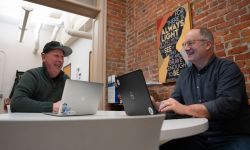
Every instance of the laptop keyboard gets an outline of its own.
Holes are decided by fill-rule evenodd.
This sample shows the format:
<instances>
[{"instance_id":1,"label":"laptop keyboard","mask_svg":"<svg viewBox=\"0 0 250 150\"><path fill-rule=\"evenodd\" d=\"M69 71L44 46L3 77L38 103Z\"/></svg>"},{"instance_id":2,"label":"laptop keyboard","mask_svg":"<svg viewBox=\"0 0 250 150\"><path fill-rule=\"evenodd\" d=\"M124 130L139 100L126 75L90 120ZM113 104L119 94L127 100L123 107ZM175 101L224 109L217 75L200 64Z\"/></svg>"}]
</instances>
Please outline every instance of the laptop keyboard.
<instances>
[{"instance_id":1,"label":"laptop keyboard","mask_svg":"<svg viewBox=\"0 0 250 150\"><path fill-rule=\"evenodd\" d=\"M174 119L179 119L188 118L192 118L192 116L187 115L183 115L177 114L174 112L166 112L165 115L165 120Z\"/></svg>"}]
</instances>

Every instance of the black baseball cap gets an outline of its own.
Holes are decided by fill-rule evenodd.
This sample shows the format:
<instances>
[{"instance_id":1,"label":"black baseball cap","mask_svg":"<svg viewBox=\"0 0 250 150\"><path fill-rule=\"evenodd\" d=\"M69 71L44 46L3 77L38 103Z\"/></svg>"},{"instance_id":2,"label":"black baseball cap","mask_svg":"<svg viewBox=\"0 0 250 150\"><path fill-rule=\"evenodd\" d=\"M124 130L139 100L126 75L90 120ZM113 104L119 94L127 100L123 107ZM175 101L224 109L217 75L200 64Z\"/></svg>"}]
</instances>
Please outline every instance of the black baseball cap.
<instances>
[{"instance_id":1,"label":"black baseball cap","mask_svg":"<svg viewBox=\"0 0 250 150\"><path fill-rule=\"evenodd\" d=\"M64 53L64 57L65 57L69 56L72 52L72 49L69 47L65 46L59 42L57 41L53 41L49 42L44 46L42 54L43 53L47 53L52 50L57 49L59 49L63 51Z\"/></svg>"}]
</instances>

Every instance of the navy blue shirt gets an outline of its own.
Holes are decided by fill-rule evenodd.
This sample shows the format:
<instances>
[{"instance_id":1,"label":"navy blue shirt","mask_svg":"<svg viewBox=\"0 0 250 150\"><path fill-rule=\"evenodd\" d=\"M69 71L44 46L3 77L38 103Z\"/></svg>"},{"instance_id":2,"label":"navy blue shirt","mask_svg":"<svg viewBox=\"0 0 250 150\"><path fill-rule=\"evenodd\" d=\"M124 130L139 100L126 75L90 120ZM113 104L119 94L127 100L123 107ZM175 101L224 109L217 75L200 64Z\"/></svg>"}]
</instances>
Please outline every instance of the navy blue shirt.
<instances>
[{"instance_id":1,"label":"navy blue shirt","mask_svg":"<svg viewBox=\"0 0 250 150\"><path fill-rule=\"evenodd\" d=\"M193 65L190 67L184 69L181 73L177 81L175 89L171 97L186 105L195 104L204 104L211 116L209 123L209 128L208 132L220 133L233 134L246 133L250 133L250 107L248 104L248 100L246 92L245 81L244 76L238 67L235 63L229 60L224 59L220 59L213 55L206 66L199 70Z\"/></svg>"}]
</instances>

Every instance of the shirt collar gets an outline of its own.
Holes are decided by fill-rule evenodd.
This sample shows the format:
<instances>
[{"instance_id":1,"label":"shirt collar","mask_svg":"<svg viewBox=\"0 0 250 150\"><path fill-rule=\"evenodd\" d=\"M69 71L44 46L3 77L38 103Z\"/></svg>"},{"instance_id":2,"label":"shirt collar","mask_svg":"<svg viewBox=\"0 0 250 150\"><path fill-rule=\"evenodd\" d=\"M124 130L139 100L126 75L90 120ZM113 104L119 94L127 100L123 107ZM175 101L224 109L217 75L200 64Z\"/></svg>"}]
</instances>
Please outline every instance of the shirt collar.
<instances>
[{"instance_id":1,"label":"shirt collar","mask_svg":"<svg viewBox=\"0 0 250 150\"><path fill-rule=\"evenodd\" d=\"M64 73L62 72L64 71L60 71L60 72L58 76L54 78L50 78L49 75L49 74L45 65L43 65L43 68L42 66L45 76L50 80L56 81L58 78L62 77Z\"/></svg>"},{"instance_id":2,"label":"shirt collar","mask_svg":"<svg viewBox=\"0 0 250 150\"><path fill-rule=\"evenodd\" d=\"M214 55L216 54L213 54L206 65L199 71L197 69L194 64L192 64L191 69L192 70L196 71L197 72L201 72L199 73L206 71L209 67L209 65L210 67L212 63L217 59L219 59Z\"/></svg>"}]
</instances>

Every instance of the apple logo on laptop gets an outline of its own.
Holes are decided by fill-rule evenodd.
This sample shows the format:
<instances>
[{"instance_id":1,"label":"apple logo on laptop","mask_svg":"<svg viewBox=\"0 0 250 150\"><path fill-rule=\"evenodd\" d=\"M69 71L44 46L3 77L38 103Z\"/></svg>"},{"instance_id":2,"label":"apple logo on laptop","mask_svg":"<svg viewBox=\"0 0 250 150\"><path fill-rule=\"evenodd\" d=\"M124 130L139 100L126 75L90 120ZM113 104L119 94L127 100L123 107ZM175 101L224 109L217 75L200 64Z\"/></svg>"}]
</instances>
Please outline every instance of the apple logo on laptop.
<instances>
[{"instance_id":1,"label":"apple logo on laptop","mask_svg":"<svg viewBox=\"0 0 250 150\"><path fill-rule=\"evenodd\" d=\"M135 100L135 97L133 91L129 91L129 97L131 100Z\"/></svg>"},{"instance_id":2,"label":"apple logo on laptop","mask_svg":"<svg viewBox=\"0 0 250 150\"><path fill-rule=\"evenodd\" d=\"M80 100L81 100L83 103L86 99L83 95Z\"/></svg>"},{"instance_id":3,"label":"apple logo on laptop","mask_svg":"<svg viewBox=\"0 0 250 150\"><path fill-rule=\"evenodd\" d=\"M150 115L153 115L154 113L153 109L150 107L148 107L148 111Z\"/></svg>"}]
</instances>

